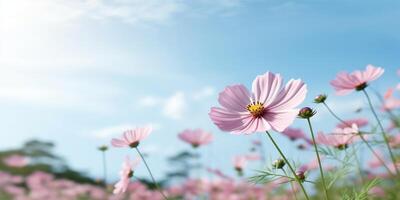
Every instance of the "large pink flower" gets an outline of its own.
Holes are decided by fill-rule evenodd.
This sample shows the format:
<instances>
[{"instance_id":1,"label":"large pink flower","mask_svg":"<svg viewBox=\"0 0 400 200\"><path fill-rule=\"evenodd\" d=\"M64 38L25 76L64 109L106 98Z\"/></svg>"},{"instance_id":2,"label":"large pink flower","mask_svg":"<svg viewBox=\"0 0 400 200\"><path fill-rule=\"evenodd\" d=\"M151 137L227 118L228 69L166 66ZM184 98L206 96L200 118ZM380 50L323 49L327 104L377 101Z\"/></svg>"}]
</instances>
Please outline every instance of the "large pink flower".
<instances>
[{"instance_id":1,"label":"large pink flower","mask_svg":"<svg viewBox=\"0 0 400 200\"><path fill-rule=\"evenodd\" d=\"M271 129L281 133L284 130L293 122L299 112L295 107L302 103L305 98L307 91L306 85L300 80L290 80L283 88L281 75L268 72L263 75L257 76L252 85L252 92L250 93L244 85L237 85L227 86L219 95L218 100L222 107L212 107L209 115L212 120L221 130L236 133L241 133L250 134L250 133L266 131Z\"/></svg>"},{"instance_id":2,"label":"large pink flower","mask_svg":"<svg viewBox=\"0 0 400 200\"><path fill-rule=\"evenodd\" d=\"M120 176L120 180L115 184L113 192L115 194L119 194L124 193L127 189L130 182L130 179L133 175L133 168L135 168L139 163L139 159L136 159L134 162L130 161L129 156L127 156L124 161L122 165L122 168L119 174Z\"/></svg>"},{"instance_id":3,"label":"large pink flower","mask_svg":"<svg viewBox=\"0 0 400 200\"><path fill-rule=\"evenodd\" d=\"M111 144L115 147L129 147L134 148L138 146L140 141L147 137L150 134L152 130L153 129L149 126L145 127L142 127L131 130L125 131L121 139L112 139Z\"/></svg>"},{"instance_id":4,"label":"large pink flower","mask_svg":"<svg viewBox=\"0 0 400 200\"><path fill-rule=\"evenodd\" d=\"M205 145L211 142L213 138L212 134L205 131L201 129L191 130L190 129L186 129L178 135L179 138L184 141L190 144L194 147L197 147L201 145Z\"/></svg>"},{"instance_id":5,"label":"large pink flower","mask_svg":"<svg viewBox=\"0 0 400 200\"><path fill-rule=\"evenodd\" d=\"M334 88L335 89L337 94L340 95L345 95L350 93L354 90L362 90L366 87L367 87L368 82L375 80L381 76L384 72L384 69L380 67L375 67L371 65L367 65L366 70L364 71L357 70L351 73L343 72L338 73L335 79L330 82L330 83Z\"/></svg>"}]
</instances>

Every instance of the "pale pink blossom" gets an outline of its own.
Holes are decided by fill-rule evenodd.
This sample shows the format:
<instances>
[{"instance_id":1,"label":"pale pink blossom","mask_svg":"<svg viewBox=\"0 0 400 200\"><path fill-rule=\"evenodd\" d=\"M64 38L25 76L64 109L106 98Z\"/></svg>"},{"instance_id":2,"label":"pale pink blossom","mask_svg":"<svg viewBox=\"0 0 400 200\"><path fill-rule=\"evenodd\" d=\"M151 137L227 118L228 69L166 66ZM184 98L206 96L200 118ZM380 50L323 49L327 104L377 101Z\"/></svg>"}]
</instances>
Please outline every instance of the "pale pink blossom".
<instances>
[{"instance_id":1,"label":"pale pink blossom","mask_svg":"<svg viewBox=\"0 0 400 200\"><path fill-rule=\"evenodd\" d=\"M329 134L318 133L316 141L319 144L321 144L334 147L340 149L345 149L349 146L348 145L359 139L359 136L355 135L359 132L357 125L353 124L351 128L346 128L340 129L342 128L336 128L333 133Z\"/></svg>"},{"instance_id":2,"label":"pale pink blossom","mask_svg":"<svg viewBox=\"0 0 400 200\"><path fill-rule=\"evenodd\" d=\"M281 133L286 136L291 140L294 141L294 140L307 138L304 133L302 129L290 128L290 127L288 128Z\"/></svg>"},{"instance_id":3,"label":"pale pink blossom","mask_svg":"<svg viewBox=\"0 0 400 200\"><path fill-rule=\"evenodd\" d=\"M340 95L345 95L350 93L355 90L361 90L367 87L368 83L378 78L384 73L384 69L380 67L375 67L371 65L367 65L366 69L363 71L357 70L351 73L343 72L338 73L335 79L330 82L330 83L334 88L335 89L337 94Z\"/></svg>"},{"instance_id":4,"label":"pale pink blossom","mask_svg":"<svg viewBox=\"0 0 400 200\"><path fill-rule=\"evenodd\" d=\"M3 161L6 165L10 167L14 167L18 168L26 166L28 164L29 160L27 157L20 155L14 154L16 155L11 155L3 159Z\"/></svg>"},{"instance_id":5,"label":"pale pink blossom","mask_svg":"<svg viewBox=\"0 0 400 200\"><path fill-rule=\"evenodd\" d=\"M369 196L370 195L381 197L385 197L386 195L385 191L382 187L376 186L372 187L368 192Z\"/></svg>"},{"instance_id":6,"label":"pale pink blossom","mask_svg":"<svg viewBox=\"0 0 400 200\"><path fill-rule=\"evenodd\" d=\"M147 127L141 127L130 130L125 131L122 136L121 139L115 139L117 138L112 139L111 144L115 147L129 147L134 148L138 146L141 140L142 140L148 136L151 133L152 129L150 126L145 126Z\"/></svg>"},{"instance_id":7,"label":"pale pink blossom","mask_svg":"<svg viewBox=\"0 0 400 200\"><path fill-rule=\"evenodd\" d=\"M342 129L344 128L351 127L352 124L356 124L359 128L368 125L369 122L368 119L364 118L356 118L354 119L344 120L343 122L338 124L336 127L338 128L342 128Z\"/></svg>"},{"instance_id":8,"label":"pale pink blossom","mask_svg":"<svg viewBox=\"0 0 400 200\"><path fill-rule=\"evenodd\" d=\"M233 160L233 164L235 169L239 171L242 171L247 164L247 160L246 156L235 156Z\"/></svg>"},{"instance_id":9,"label":"pale pink blossom","mask_svg":"<svg viewBox=\"0 0 400 200\"><path fill-rule=\"evenodd\" d=\"M400 146L400 134L396 134L396 135L389 138L389 145L393 148L399 148Z\"/></svg>"},{"instance_id":10,"label":"pale pink blossom","mask_svg":"<svg viewBox=\"0 0 400 200\"><path fill-rule=\"evenodd\" d=\"M191 129L186 129L178 135L179 138L184 141L192 145L193 147L197 147L203 145L209 144L213 139L213 138L212 134L201 129L189 130Z\"/></svg>"},{"instance_id":11,"label":"pale pink blossom","mask_svg":"<svg viewBox=\"0 0 400 200\"><path fill-rule=\"evenodd\" d=\"M120 179L114 186L113 194L119 194L124 193L127 189L130 182L130 179L133 175L133 169L139 164L139 160L137 158L136 160L132 162L128 156L127 156L124 161L122 165L122 168L119 174L120 175Z\"/></svg>"},{"instance_id":12,"label":"pale pink blossom","mask_svg":"<svg viewBox=\"0 0 400 200\"><path fill-rule=\"evenodd\" d=\"M292 124L298 113L297 107L305 98L307 91L306 85L300 80L290 80L283 88L281 75L268 72L263 75L257 76L253 82L251 93L243 84L228 86L219 94L218 101L222 107L212 107L209 115L213 122L222 130L238 134L243 133L248 134L256 132L262 132L270 130L281 132L285 130L288 126Z\"/></svg>"},{"instance_id":13,"label":"pale pink blossom","mask_svg":"<svg viewBox=\"0 0 400 200\"><path fill-rule=\"evenodd\" d=\"M395 109L400 108L400 99L394 97L393 92L394 92L392 88L389 88L385 94L383 100L382 110L385 111L391 110Z\"/></svg>"}]
</instances>

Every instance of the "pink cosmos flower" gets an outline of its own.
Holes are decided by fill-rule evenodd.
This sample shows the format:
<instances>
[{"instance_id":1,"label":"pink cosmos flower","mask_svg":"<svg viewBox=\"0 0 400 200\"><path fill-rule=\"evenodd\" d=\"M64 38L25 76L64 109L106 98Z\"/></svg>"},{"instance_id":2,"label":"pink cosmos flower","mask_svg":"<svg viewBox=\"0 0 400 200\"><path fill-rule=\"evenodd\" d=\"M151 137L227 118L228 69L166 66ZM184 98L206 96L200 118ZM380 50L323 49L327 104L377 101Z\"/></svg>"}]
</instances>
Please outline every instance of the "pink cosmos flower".
<instances>
[{"instance_id":1,"label":"pink cosmos flower","mask_svg":"<svg viewBox=\"0 0 400 200\"><path fill-rule=\"evenodd\" d=\"M319 133L316 139L316 143L323 144L328 146L332 146L334 147L342 150L347 148L349 144L353 143L356 139L360 138L356 135L359 132L356 124L353 124L351 128L345 128L343 129L337 128L332 134L326 135L322 133Z\"/></svg>"},{"instance_id":2,"label":"pink cosmos flower","mask_svg":"<svg viewBox=\"0 0 400 200\"><path fill-rule=\"evenodd\" d=\"M27 157L19 155L15 154L17 155L12 155L7 157L3 159L3 161L7 166L12 167L16 167L18 168L23 167L27 165L29 161Z\"/></svg>"},{"instance_id":3,"label":"pink cosmos flower","mask_svg":"<svg viewBox=\"0 0 400 200\"><path fill-rule=\"evenodd\" d=\"M356 91L362 90L366 87L367 87L368 82L375 80L381 76L384 72L384 69L380 67L375 67L371 65L367 65L366 70L364 71L357 70L351 73L343 72L338 73L335 79L330 82L330 83L334 88L335 89L337 94L340 95L345 95L350 93L354 90L358 90Z\"/></svg>"},{"instance_id":4,"label":"pink cosmos flower","mask_svg":"<svg viewBox=\"0 0 400 200\"><path fill-rule=\"evenodd\" d=\"M246 156L235 156L233 161L234 167L237 171L242 171L247 164L247 160Z\"/></svg>"},{"instance_id":5,"label":"pink cosmos flower","mask_svg":"<svg viewBox=\"0 0 400 200\"><path fill-rule=\"evenodd\" d=\"M339 124L335 127L343 129L344 128L351 126L352 124L356 124L359 127L363 127L369 124L368 119L362 118L355 118L357 119L352 119L346 120L342 123Z\"/></svg>"},{"instance_id":6,"label":"pink cosmos flower","mask_svg":"<svg viewBox=\"0 0 400 200\"><path fill-rule=\"evenodd\" d=\"M369 195L380 197L385 197L386 194L384 189L383 188L378 186L375 186L371 188L368 192Z\"/></svg>"},{"instance_id":7,"label":"pink cosmos flower","mask_svg":"<svg viewBox=\"0 0 400 200\"><path fill-rule=\"evenodd\" d=\"M399 148L400 146L400 134L398 134L389 138L389 143L392 148Z\"/></svg>"},{"instance_id":8,"label":"pink cosmos flower","mask_svg":"<svg viewBox=\"0 0 400 200\"><path fill-rule=\"evenodd\" d=\"M393 89L391 88L390 87L386 93L385 93L383 101L382 110L385 111L391 110L395 109L400 108L400 100L393 96Z\"/></svg>"},{"instance_id":9,"label":"pink cosmos flower","mask_svg":"<svg viewBox=\"0 0 400 200\"><path fill-rule=\"evenodd\" d=\"M125 160L122 165L122 168L119 174L120 176L120 180L115 184L113 192L115 194L119 194L124 193L127 189L130 182L130 179L133 175L133 168L137 168L136 167L139 163L139 159L134 160L136 161L131 162L128 155L125 159Z\"/></svg>"},{"instance_id":10,"label":"pink cosmos flower","mask_svg":"<svg viewBox=\"0 0 400 200\"><path fill-rule=\"evenodd\" d=\"M213 137L212 134L205 131L201 129L192 130L186 129L178 135L179 138L184 141L190 144L195 148L199 146L208 144L212 141Z\"/></svg>"},{"instance_id":11,"label":"pink cosmos flower","mask_svg":"<svg viewBox=\"0 0 400 200\"><path fill-rule=\"evenodd\" d=\"M149 126L145 127L140 127L132 130L128 130L124 132L122 138L120 139L112 139L111 144L115 147L129 147L134 148L138 146L140 141L147 137L151 132L152 130L153 129Z\"/></svg>"},{"instance_id":12,"label":"pink cosmos flower","mask_svg":"<svg viewBox=\"0 0 400 200\"><path fill-rule=\"evenodd\" d=\"M254 146L262 146L262 141L257 139L258 140L253 140L252 143Z\"/></svg>"},{"instance_id":13,"label":"pink cosmos flower","mask_svg":"<svg viewBox=\"0 0 400 200\"><path fill-rule=\"evenodd\" d=\"M250 93L245 86L240 84L238 85L227 86L219 95L218 100L222 107L212 107L209 115L212 121L222 130L238 134L243 133L248 134L256 132L266 131L271 129L281 133L284 130L293 122L299 112L295 107L302 103L305 98L307 91L306 85L300 80L290 80L282 89L282 80L281 75L268 72L263 75L257 76L252 85L252 90Z\"/></svg>"},{"instance_id":14,"label":"pink cosmos flower","mask_svg":"<svg viewBox=\"0 0 400 200\"><path fill-rule=\"evenodd\" d=\"M290 128L288 128L282 132L282 134L288 137L289 137L289 139L293 141L299 139L306 138L306 137L302 129Z\"/></svg>"}]
</instances>

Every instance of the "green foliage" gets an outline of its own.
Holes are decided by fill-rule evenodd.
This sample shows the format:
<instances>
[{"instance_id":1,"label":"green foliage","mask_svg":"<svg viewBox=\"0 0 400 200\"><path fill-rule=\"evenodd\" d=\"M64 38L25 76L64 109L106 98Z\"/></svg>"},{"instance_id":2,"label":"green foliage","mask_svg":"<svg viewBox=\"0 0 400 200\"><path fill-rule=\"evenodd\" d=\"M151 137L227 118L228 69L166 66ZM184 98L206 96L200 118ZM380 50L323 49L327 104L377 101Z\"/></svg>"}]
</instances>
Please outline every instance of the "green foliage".
<instances>
[{"instance_id":1,"label":"green foliage","mask_svg":"<svg viewBox=\"0 0 400 200\"><path fill-rule=\"evenodd\" d=\"M78 171L71 169L66 163L64 159L57 155L53 153L55 145L50 142L45 142L37 140L30 140L24 144L21 148L13 149L8 150L0 152L0 167L0 171L2 171L17 175L27 176L32 173L38 171L46 172L55 175L56 178L62 178L71 180L80 183L100 184L98 182ZM10 167L1 161L2 160L7 157L16 154L21 155L27 157L30 161L28 165L23 167L18 168Z\"/></svg>"}]
</instances>

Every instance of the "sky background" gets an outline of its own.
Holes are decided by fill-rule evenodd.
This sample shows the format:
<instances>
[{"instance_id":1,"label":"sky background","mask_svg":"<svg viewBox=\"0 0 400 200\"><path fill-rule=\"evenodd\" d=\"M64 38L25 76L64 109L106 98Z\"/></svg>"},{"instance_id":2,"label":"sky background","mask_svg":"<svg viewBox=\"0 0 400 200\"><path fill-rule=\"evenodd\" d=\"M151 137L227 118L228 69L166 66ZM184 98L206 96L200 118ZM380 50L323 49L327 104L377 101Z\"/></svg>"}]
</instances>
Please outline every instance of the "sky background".
<instances>
[{"instance_id":1,"label":"sky background","mask_svg":"<svg viewBox=\"0 0 400 200\"><path fill-rule=\"evenodd\" d=\"M212 145L200 150L204 155L203 160L229 174L234 174L231 166L232 156L247 153L253 139L259 138L260 133L247 136L237 136L219 131L208 117L209 107L217 105L218 92L228 85L238 83L250 86L255 77L268 71L282 74L286 81L292 78L302 78L309 86L308 98L303 105L314 106L311 101L315 95L326 92L329 96L328 102L344 118L353 117L352 111L366 105L362 95L354 93L346 97L336 97L329 83L338 71L363 69L368 63L384 67L386 71L383 77L373 83L373 87L383 92L388 87L396 85L399 79L395 72L400 66L400 1L340 1L228 0L47 0L0 0L0 149L17 147L27 140L34 138L56 142L56 151L68 160L70 165L95 177L102 174L100 155L96 147L103 144L109 144L110 138L119 136L125 129L152 123L155 131L139 146L150 155L149 162L159 179L169 167L164 158L190 147L177 139L177 134L185 128L201 128L213 132L215 139ZM112 148L108 153L109 177L116 178L122 161L126 154L137 156L128 150ZM276 138L293 160L311 161L313 154L298 151L285 137L276 134ZM330 131L337 123L324 109L317 108L319 113L313 121L317 130ZM276 151L265 137L266 155L268 159L276 158ZM306 128L304 121L296 120L294 127ZM144 168L139 167L138 175L146 176ZM369 113L360 113L367 118Z\"/></svg>"}]
</instances>

